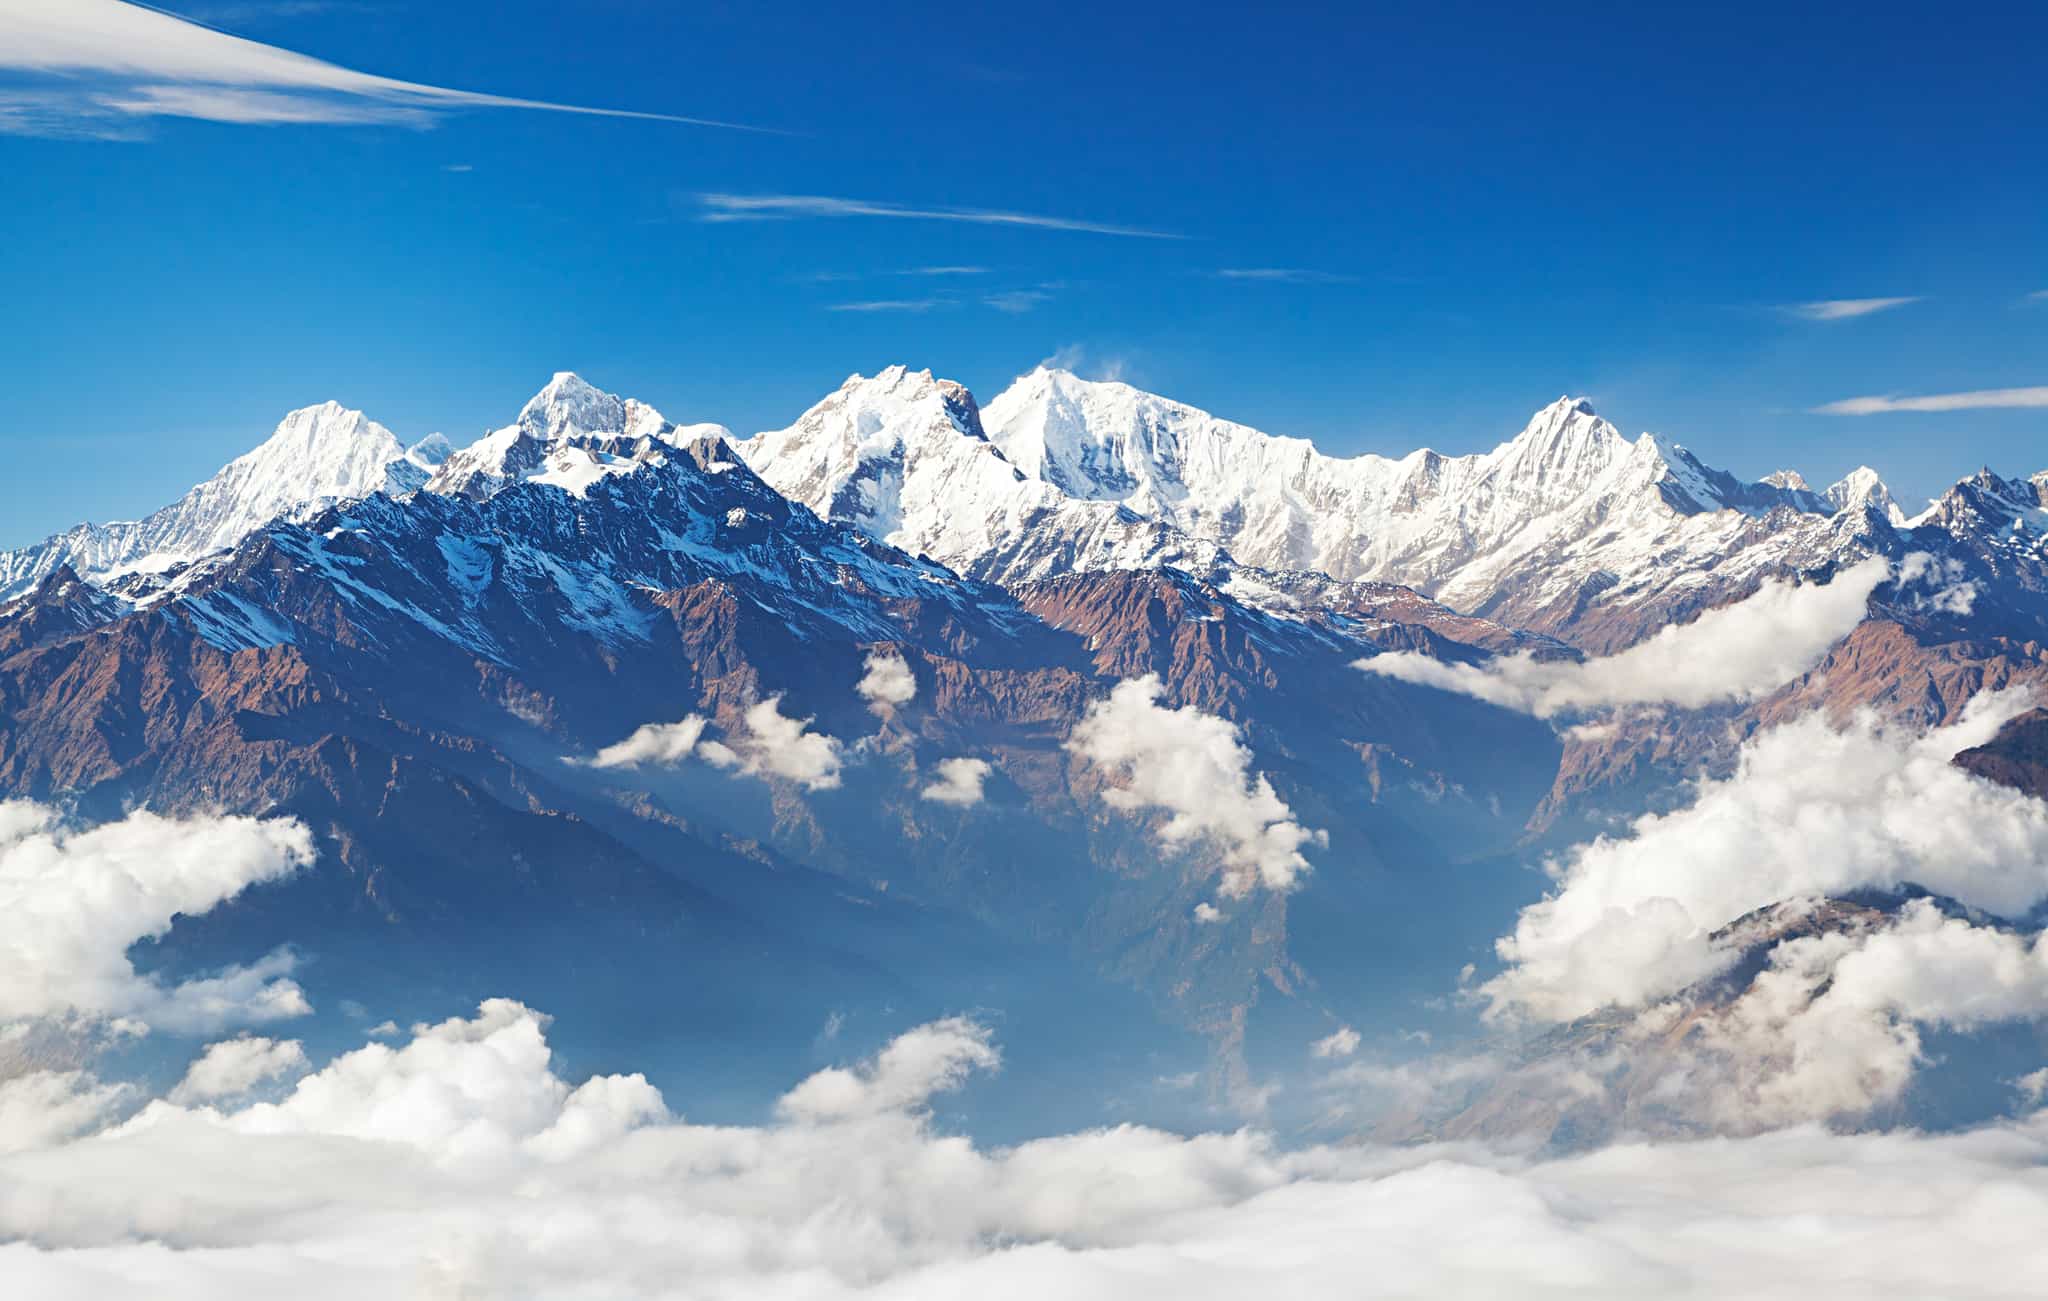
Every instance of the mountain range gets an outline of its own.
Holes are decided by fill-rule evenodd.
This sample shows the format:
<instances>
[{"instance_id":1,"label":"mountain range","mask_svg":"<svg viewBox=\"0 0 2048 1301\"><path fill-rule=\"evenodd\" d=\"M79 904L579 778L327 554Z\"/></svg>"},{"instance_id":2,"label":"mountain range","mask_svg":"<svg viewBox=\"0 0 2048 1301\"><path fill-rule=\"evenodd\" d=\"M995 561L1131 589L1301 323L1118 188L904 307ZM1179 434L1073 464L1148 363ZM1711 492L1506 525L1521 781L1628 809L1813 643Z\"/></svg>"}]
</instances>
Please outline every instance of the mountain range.
<instances>
[{"instance_id":1,"label":"mountain range","mask_svg":"<svg viewBox=\"0 0 2048 1301\"><path fill-rule=\"evenodd\" d=\"M1744 483L1654 435L1628 440L1581 399L1560 398L1486 454L1338 458L1136 389L1039 367L984 405L960 384L897 366L846 382L784 428L741 439L558 374L506 424L459 448L435 435L412 444L335 402L291 412L266 442L145 520L78 526L0 561L0 792L110 818L129 808L294 814L315 830L323 869L179 926L157 960L201 968L257 935L315 945L330 965L402 992L462 951L490 991L539 980L535 1003L656 988L742 990L757 1033L852 1006L943 1009L969 999L1037 1009L1048 1039L1089 1007L1105 1053L1204 1053L1219 1095L1242 1096L1275 1029L1366 1020L1446 987L1496 933L1528 856L1677 799L1698 772L1726 771L1750 730L1817 709L1944 722L1983 687L2048 680L2048 476L1970 475L1912 517L1868 469L1817 492L1792 470ZM1824 583L1873 555L1896 566L1857 628L1796 679L1723 706L1567 728L1423 683L1357 671L1359 659L1399 651L1457 665L1611 656L1780 582ZM1246 814L1147 795L1084 738L1154 726L1244 779ZM1269 860L1276 827L1305 871L1299 887L1234 889L1230 873ZM685 994L642 1007L654 1031L714 1015ZM567 918L580 956L545 938Z\"/></svg>"}]
</instances>

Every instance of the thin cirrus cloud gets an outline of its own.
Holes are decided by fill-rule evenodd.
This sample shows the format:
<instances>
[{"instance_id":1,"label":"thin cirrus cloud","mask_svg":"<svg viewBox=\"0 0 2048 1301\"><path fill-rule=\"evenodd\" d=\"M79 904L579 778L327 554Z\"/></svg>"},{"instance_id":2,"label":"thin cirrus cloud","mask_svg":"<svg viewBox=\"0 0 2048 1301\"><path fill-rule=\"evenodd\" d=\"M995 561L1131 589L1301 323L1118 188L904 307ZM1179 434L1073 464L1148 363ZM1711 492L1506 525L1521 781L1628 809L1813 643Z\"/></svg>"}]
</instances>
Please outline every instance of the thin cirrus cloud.
<instances>
[{"instance_id":1,"label":"thin cirrus cloud","mask_svg":"<svg viewBox=\"0 0 2048 1301\"><path fill-rule=\"evenodd\" d=\"M1815 414L1843 415L1866 415L1909 412L1935 413L1987 409L2027 409L2048 408L2048 385L1913 396L1876 395L1855 397L1828 403L1812 409Z\"/></svg>"},{"instance_id":2,"label":"thin cirrus cloud","mask_svg":"<svg viewBox=\"0 0 2048 1301\"><path fill-rule=\"evenodd\" d=\"M165 12L117 0L5 0L0 5L0 70L27 78L0 95L0 131L22 134L125 136L143 119L177 117L246 125L292 124L429 126L449 112L477 108L517 108L747 130L767 129L676 114L581 106L474 92L377 76L220 31Z\"/></svg>"},{"instance_id":3,"label":"thin cirrus cloud","mask_svg":"<svg viewBox=\"0 0 2048 1301\"><path fill-rule=\"evenodd\" d=\"M854 301L827 305L826 310L835 312L874 313L900 312L905 313L923 313L949 304L949 300L937 298L920 298L916 299L887 299Z\"/></svg>"},{"instance_id":4,"label":"thin cirrus cloud","mask_svg":"<svg viewBox=\"0 0 2048 1301\"><path fill-rule=\"evenodd\" d=\"M1899 296L1852 299L1820 300L1787 305L1783 310L1794 317L1809 321L1830 322L1864 317L1922 301L1918 296Z\"/></svg>"},{"instance_id":5,"label":"thin cirrus cloud","mask_svg":"<svg viewBox=\"0 0 2048 1301\"><path fill-rule=\"evenodd\" d=\"M1354 277L1312 269L1281 267L1255 267L1251 268L1222 268L1213 273L1218 278L1232 281L1317 285L1326 285L1354 283Z\"/></svg>"},{"instance_id":6,"label":"thin cirrus cloud","mask_svg":"<svg viewBox=\"0 0 2048 1301\"><path fill-rule=\"evenodd\" d=\"M1029 289L995 293L987 296L983 300L986 305L1007 314L1023 314L1052 299L1053 293L1044 289Z\"/></svg>"},{"instance_id":7,"label":"thin cirrus cloud","mask_svg":"<svg viewBox=\"0 0 2048 1301\"><path fill-rule=\"evenodd\" d=\"M700 220L713 223L806 218L880 218L1020 227L1148 239L1179 240L1188 237L1174 233L1099 222L981 208L944 206L926 207L830 196L804 195L746 195L716 192L699 194Z\"/></svg>"}]
</instances>

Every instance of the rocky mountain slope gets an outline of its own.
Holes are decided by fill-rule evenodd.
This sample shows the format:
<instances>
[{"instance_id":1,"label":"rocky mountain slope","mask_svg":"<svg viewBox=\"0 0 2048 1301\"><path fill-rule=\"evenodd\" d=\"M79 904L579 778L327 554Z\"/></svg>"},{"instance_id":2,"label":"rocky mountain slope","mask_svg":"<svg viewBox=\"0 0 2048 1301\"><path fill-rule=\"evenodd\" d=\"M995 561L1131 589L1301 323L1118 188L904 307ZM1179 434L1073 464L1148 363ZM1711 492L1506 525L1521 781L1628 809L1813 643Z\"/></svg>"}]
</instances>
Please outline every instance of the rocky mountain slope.
<instances>
[{"instance_id":1,"label":"rocky mountain slope","mask_svg":"<svg viewBox=\"0 0 2048 1301\"><path fill-rule=\"evenodd\" d=\"M1440 991L1498 925L1488 891L1527 888L1514 861L1527 837L1575 837L1671 798L1750 729L1818 708L1941 720L1979 687L2048 679L2044 479L1973 475L1911 520L1872 474L1813 493L1793 474L1745 485L1649 435L1629 442L1581 402L1559 401L1492 453L1339 459L1129 388L1039 369L987 405L931 374L895 368L845 384L787 428L741 441L559 374L506 424L463 448L415 446L334 405L293 413L268 442L144 522L82 528L0 560L0 796L54 800L90 817L129 809L293 813L321 837L323 870L283 892L185 930L165 959L198 962L250 927L329 935L338 963L454 945L514 977L553 978L508 956L562 919L604 932L619 980L672 979L679 950L694 978L755 982L765 1020L789 1016L821 987L936 1000L1078 980L1093 1000L1125 995L1222 1049L1230 1091L1253 1094L1246 1058L1273 1026ZM1750 704L1562 729L1462 696L1356 671L1360 656L1403 650L1477 664L1504 653L1567 658L1615 650L1788 574L1818 579L1875 552L1913 569L1814 673ZM1265 789L1307 839L1299 888L1218 896L1229 847L1172 830L1192 813L1137 800L1073 739L1115 689L1150 675L1159 683L1145 726L1188 729ZM597 761L649 725L673 728L663 762ZM933 784L965 762L974 780L937 799Z\"/></svg>"}]
</instances>

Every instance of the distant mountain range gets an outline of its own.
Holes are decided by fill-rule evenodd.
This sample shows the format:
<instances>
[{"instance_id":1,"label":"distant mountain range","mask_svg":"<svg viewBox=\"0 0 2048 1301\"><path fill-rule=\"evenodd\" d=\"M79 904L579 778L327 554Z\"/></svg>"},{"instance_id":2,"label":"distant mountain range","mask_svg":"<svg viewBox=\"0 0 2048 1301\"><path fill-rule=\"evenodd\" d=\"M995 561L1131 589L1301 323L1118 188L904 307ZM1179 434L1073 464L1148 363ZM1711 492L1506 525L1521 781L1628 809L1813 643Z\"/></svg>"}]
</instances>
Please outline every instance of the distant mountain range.
<instances>
[{"instance_id":1,"label":"distant mountain range","mask_svg":"<svg viewBox=\"0 0 2048 1301\"><path fill-rule=\"evenodd\" d=\"M323 870L241 901L207 926L257 929L394 973L453 946L503 974L555 980L581 960L522 957L516 940L572 916L600 929L619 972L749 987L764 1023L816 1014L819 988L901 1003L995 997L993 980L1132 998L1219 1049L1219 1088L1239 1088L1268 1018L1354 1018L1361 1003L1447 987L1500 917L1470 902L1475 880L1540 847L1671 799L1691 773L1730 762L1733 736L1804 710L1864 707L1936 723L1982 686L2048 679L2048 476L1971 475L1910 519L1870 470L1816 492L1790 470L1746 484L1652 435L1629 441L1581 400L1559 399L1491 453L1340 459L1132 388L1041 367L983 406L960 384L898 367L848 381L785 428L741 440L559 374L506 425L459 449L436 437L412 444L333 402L290 413L270 439L167 508L136 522L79 526L0 562L0 796L60 801L96 817L134 807L297 814L320 836ZM1404 650L1462 663L1611 654L1779 579L1821 581L1872 554L1940 573L1942 598L1888 584L1824 664L1762 699L1664 720L1562 730L1481 701L1353 669L1359 657ZM1153 673L1160 708L1224 720L1308 844L1305 892L1217 896L1220 851L1125 798L1071 738L1112 687ZM590 758L644 726L689 720L715 747L673 767L593 767ZM943 763L985 764L971 800L928 797ZM758 757L779 736L825 764L801 778ZM884 698L863 685L877 658L903 662L909 685Z\"/></svg>"}]
</instances>

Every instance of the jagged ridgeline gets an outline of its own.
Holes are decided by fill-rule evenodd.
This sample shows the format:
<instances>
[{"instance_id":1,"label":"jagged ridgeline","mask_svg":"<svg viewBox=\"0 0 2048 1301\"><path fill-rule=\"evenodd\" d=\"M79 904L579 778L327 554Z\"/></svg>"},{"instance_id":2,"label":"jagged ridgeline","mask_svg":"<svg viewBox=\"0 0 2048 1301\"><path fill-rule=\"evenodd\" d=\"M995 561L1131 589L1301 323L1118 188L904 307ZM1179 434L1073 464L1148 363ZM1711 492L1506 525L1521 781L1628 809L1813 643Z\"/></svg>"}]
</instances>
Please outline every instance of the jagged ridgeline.
<instances>
[{"instance_id":1,"label":"jagged ridgeline","mask_svg":"<svg viewBox=\"0 0 2048 1301\"><path fill-rule=\"evenodd\" d=\"M1627 439L1582 401L1559 399L1490 453L1338 458L1139 390L1039 368L983 406L961 385L899 367L849 380L786 428L740 439L559 374L506 425L458 448L436 435L412 442L333 402L289 414L270 439L164 510L135 522L84 525L0 559L0 793L112 818L131 808L298 816L320 839L315 869L178 927L152 960L199 969L258 940L304 945L343 991L355 981L442 1014L455 997L508 992L560 1012L582 1005L770 1055L849 1008L885 1018L995 1005L1016 1019L1005 1041L1082 1044L1149 1079L1174 1055L1221 1063L1219 1088L1239 1083L1264 1046L1333 1017L1362 1022L1445 990L1541 884L1518 866L1549 844L1669 800L1699 766L1728 762L1730 735L1802 710L1863 705L1938 723L1979 689L2042 672L2045 477L1972 476L1911 517L1867 469L1817 492L1791 471L1746 484L1652 434ZM1362 656L1407 651L1452 664L1610 654L1783 579L1820 583L1874 555L1941 575L1941 600L1887 587L1824 665L1767 695L1638 727L1563 729L1485 701L1353 667ZM1128 791L1100 746L1102 716L1212 747L1243 805L1190 811Z\"/></svg>"}]
</instances>

